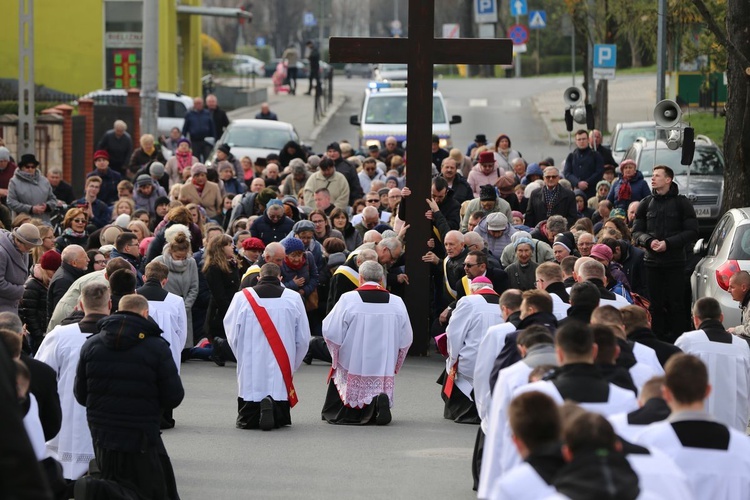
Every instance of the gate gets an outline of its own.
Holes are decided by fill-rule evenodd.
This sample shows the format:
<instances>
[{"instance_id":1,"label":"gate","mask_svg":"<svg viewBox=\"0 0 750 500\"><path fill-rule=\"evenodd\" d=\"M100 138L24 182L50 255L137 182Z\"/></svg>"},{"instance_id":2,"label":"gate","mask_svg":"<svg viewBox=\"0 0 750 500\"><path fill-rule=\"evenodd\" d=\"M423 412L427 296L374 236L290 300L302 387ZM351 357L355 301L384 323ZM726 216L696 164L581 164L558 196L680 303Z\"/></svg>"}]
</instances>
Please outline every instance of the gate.
<instances>
[{"instance_id":1,"label":"gate","mask_svg":"<svg viewBox=\"0 0 750 500\"><path fill-rule=\"evenodd\" d=\"M115 121L120 120L124 121L127 125L129 133L133 136L134 124L134 112L133 108L124 104L125 97L122 97L123 104L112 103L114 104L95 104L94 109L94 147L96 148L103 135L109 130L111 130ZM139 137L132 137L134 148L138 146Z\"/></svg>"}]
</instances>

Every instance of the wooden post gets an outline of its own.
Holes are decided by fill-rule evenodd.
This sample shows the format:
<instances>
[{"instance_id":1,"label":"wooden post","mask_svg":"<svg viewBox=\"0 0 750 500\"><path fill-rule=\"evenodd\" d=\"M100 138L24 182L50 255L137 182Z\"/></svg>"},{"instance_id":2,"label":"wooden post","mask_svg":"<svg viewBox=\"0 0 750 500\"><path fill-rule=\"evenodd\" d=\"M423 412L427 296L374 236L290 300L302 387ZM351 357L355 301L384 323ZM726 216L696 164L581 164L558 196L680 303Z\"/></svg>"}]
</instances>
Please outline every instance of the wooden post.
<instances>
[{"instance_id":1,"label":"wooden post","mask_svg":"<svg viewBox=\"0 0 750 500\"><path fill-rule=\"evenodd\" d=\"M94 101L91 99L85 98L79 100L78 103L79 114L85 117L85 136L84 159L84 171L87 172L93 168L93 155L96 144L96 139L94 136ZM70 182L73 180L65 175L66 182ZM70 174L72 176L72 170Z\"/></svg>"},{"instance_id":2,"label":"wooden post","mask_svg":"<svg viewBox=\"0 0 750 500\"><path fill-rule=\"evenodd\" d=\"M140 89L128 89L127 94L127 100L126 98L127 105L133 108L133 130L131 135L133 142L133 147L135 148L139 147L139 143L141 135L140 119L141 115L141 106Z\"/></svg>"}]
</instances>

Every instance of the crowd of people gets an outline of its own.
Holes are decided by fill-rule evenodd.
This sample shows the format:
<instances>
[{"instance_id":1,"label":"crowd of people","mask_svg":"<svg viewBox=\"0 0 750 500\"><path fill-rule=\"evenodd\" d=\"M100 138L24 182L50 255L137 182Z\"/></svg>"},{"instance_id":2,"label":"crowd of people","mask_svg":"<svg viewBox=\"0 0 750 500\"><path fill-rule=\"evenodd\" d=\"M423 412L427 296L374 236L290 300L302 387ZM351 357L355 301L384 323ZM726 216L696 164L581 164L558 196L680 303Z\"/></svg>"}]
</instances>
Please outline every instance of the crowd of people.
<instances>
[{"instance_id":1,"label":"crowd of people","mask_svg":"<svg viewBox=\"0 0 750 500\"><path fill-rule=\"evenodd\" d=\"M718 302L708 297L691 307L686 275L687 250L699 234L694 209L678 190L669 166L655 166L650 187L629 159L616 166L598 131L577 131L575 148L558 168L552 158L529 164L503 133L492 144L480 133L465 151L442 149L434 136L431 196L427 201L410 198L407 154L393 136L360 152L346 141L334 142L318 155L293 142L265 158L234 157L228 143L216 147L216 163L205 165L211 142L229 122L211 95L166 139L143 135L134 151L122 121L102 138L78 200L55 168L43 174L34 155L23 155L16 165L7 149L0 147L0 220L8 230L0 232L0 342L15 360L19 379L31 371L31 388L18 395L24 404L18 410L33 448L19 436L14 445L42 465L17 478L48 485L58 498L177 498L176 481L159 431L177 426L172 411L184 398L179 366L191 360L238 364L238 428L271 430L289 424L297 398L292 373L317 359L332 366L321 418L332 424L390 424L395 378L413 341L409 317L401 297L409 292L409 273L430 272L430 324L435 348L447 358L440 389L446 420L479 425L472 466L480 498L541 498L556 491L571 498L602 498L616 490L616 498L637 498L643 491L686 499L712 481L694 458L719 449L730 462L747 447L743 438L750 408L750 348L744 337L750 326L750 274L740 271L730 281L730 292L743 308L743 325L725 331ZM434 227L422 269L405 269L405 235L414 217L426 217ZM746 457L731 472L716 466L728 498L748 498ZM585 474L596 463L598 474L615 478L611 485ZM675 481L657 481L656 473L667 469ZM696 438L692 429L707 429L705 437ZM650 471L649 460L667 463Z\"/></svg>"}]
</instances>

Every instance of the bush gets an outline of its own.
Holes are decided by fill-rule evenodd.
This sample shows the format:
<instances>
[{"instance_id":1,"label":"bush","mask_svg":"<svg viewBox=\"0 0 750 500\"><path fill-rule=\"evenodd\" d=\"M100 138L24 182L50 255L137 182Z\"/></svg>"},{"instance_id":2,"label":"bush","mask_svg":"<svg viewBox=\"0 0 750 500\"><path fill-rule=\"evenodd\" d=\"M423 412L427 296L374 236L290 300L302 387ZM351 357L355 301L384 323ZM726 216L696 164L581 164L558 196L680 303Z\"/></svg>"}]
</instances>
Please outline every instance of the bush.
<instances>
[{"instance_id":1,"label":"bush","mask_svg":"<svg viewBox=\"0 0 750 500\"><path fill-rule=\"evenodd\" d=\"M211 58L203 57L203 72L218 73L229 73L233 71L233 61L231 55L223 55L219 57Z\"/></svg>"},{"instance_id":2,"label":"bush","mask_svg":"<svg viewBox=\"0 0 750 500\"><path fill-rule=\"evenodd\" d=\"M0 115L10 114L14 115L18 115L18 101L0 101ZM60 104L72 104L69 102L65 102L61 101L55 102L43 102L35 101L35 115L40 115L43 110L51 108L56 106Z\"/></svg>"}]
</instances>

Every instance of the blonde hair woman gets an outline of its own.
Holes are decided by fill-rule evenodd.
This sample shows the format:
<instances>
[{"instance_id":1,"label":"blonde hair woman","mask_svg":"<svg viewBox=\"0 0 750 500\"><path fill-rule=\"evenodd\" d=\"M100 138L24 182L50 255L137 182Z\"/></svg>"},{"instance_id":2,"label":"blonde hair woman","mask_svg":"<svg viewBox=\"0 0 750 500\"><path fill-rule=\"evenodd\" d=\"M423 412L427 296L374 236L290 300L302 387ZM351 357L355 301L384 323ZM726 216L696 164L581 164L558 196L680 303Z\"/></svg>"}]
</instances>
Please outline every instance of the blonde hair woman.
<instances>
[{"instance_id":1,"label":"blonde hair woman","mask_svg":"<svg viewBox=\"0 0 750 500\"><path fill-rule=\"evenodd\" d=\"M136 235L139 243L145 238L152 236L152 234L148 227L143 221L139 220L132 220L128 225L127 229L132 232Z\"/></svg>"},{"instance_id":2,"label":"blonde hair woman","mask_svg":"<svg viewBox=\"0 0 750 500\"><path fill-rule=\"evenodd\" d=\"M114 221L118 216L122 214L126 214L132 216L135 211L135 204L133 199L129 198L120 198L114 205L112 212L112 220Z\"/></svg>"}]
</instances>

